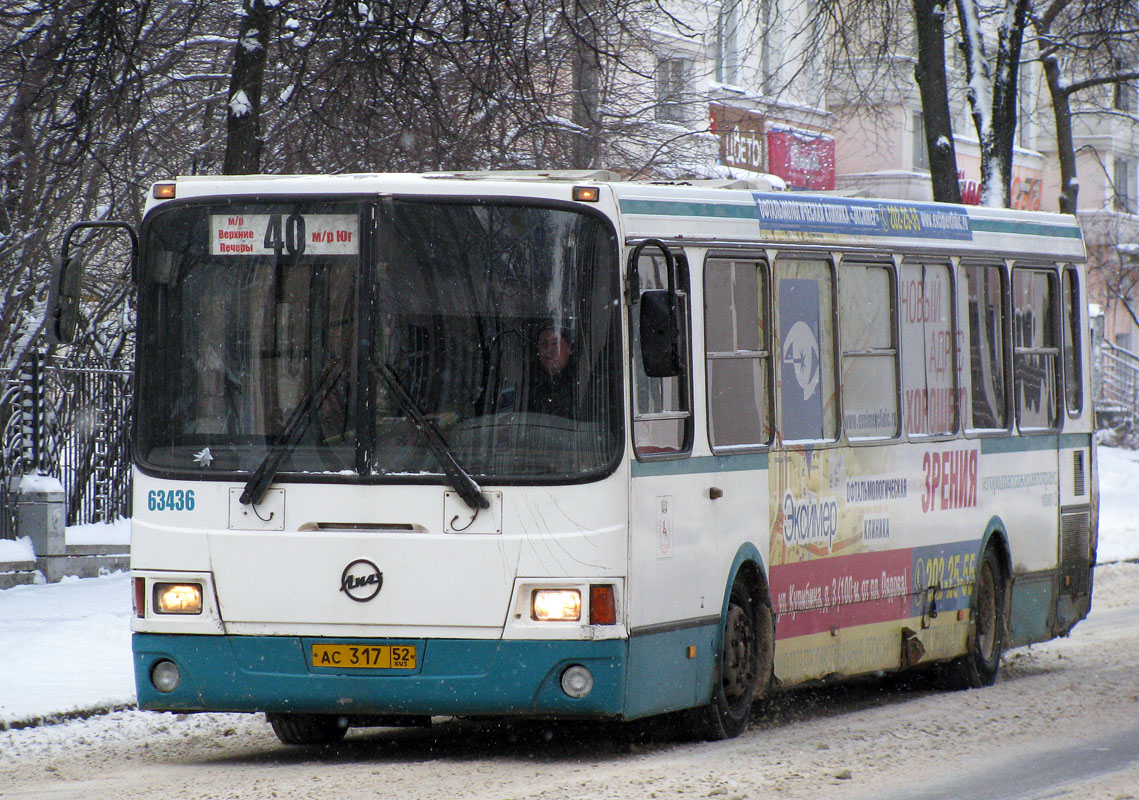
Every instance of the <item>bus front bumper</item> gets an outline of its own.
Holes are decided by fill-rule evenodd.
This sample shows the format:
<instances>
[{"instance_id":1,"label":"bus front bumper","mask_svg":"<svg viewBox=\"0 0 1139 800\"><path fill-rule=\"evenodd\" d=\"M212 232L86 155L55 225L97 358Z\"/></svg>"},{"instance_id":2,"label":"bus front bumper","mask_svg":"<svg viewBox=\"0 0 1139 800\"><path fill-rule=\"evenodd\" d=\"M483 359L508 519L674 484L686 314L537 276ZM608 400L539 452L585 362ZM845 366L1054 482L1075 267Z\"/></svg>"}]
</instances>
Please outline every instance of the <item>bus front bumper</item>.
<instances>
[{"instance_id":1,"label":"bus front bumper","mask_svg":"<svg viewBox=\"0 0 1139 800\"><path fill-rule=\"evenodd\" d=\"M567 641L426 639L398 641L398 645L416 647L415 667L399 669L312 666L312 644L329 642L345 648L376 648L393 643L384 641L275 636L174 635L135 632L133 636L134 666L139 707L147 710L190 711L290 712L432 716L534 715L568 717L619 717L623 711L627 648L626 640ZM562 674L573 665L586 666L593 678L592 689L582 697L570 697L562 687ZM157 675L167 678L166 691L159 691L154 684ZM178 676L172 690L170 674Z\"/></svg>"}]
</instances>

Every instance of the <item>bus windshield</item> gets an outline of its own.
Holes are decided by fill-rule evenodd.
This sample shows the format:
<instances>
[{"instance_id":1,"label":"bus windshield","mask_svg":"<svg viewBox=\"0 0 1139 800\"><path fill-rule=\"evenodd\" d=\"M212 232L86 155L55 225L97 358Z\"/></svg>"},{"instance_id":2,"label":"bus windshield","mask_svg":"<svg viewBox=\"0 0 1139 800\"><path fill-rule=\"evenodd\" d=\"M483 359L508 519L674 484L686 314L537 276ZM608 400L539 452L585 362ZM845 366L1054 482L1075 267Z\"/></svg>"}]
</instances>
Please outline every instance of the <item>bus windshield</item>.
<instances>
[{"instance_id":1,"label":"bus windshield","mask_svg":"<svg viewBox=\"0 0 1139 800\"><path fill-rule=\"evenodd\" d=\"M612 227L604 218L572 206L417 199L372 202L191 203L159 211L145 224L140 282L138 436L139 463L150 470L236 478L270 461L276 474L317 473L384 479L440 481L442 453L425 434L436 432L461 468L480 481L530 482L584 480L607 473L620 457L622 436L617 304L617 246Z\"/></svg>"}]
</instances>

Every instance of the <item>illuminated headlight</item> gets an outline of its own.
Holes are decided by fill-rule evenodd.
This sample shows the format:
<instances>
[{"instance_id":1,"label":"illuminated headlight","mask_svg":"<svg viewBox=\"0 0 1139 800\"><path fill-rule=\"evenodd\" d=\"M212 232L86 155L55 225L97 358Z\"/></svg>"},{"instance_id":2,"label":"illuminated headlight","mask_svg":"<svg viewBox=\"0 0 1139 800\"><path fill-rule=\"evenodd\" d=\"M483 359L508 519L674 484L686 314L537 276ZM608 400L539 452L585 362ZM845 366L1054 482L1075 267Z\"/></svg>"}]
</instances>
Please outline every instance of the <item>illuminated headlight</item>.
<instances>
[{"instance_id":1,"label":"illuminated headlight","mask_svg":"<svg viewBox=\"0 0 1139 800\"><path fill-rule=\"evenodd\" d=\"M180 671L177 665L172 661L164 659L159 661L151 668L151 682L159 692L170 693L177 689L181 680Z\"/></svg>"},{"instance_id":2,"label":"illuminated headlight","mask_svg":"<svg viewBox=\"0 0 1139 800\"><path fill-rule=\"evenodd\" d=\"M593 689L594 679L589 669L581 665L572 665L563 672L560 681L563 691L571 698L580 698L586 696Z\"/></svg>"},{"instance_id":3,"label":"illuminated headlight","mask_svg":"<svg viewBox=\"0 0 1139 800\"><path fill-rule=\"evenodd\" d=\"M200 584L191 584L157 583L154 587L154 609L157 614L202 614L202 589Z\"/></svg>"},{"instance_id":4,"label":"illuminated headlight","mask_svg":"<svg viewBox=\"0 0 1139 800\"><path fill-rule=\"evenodd\" d=\"M579 621L581 617L581 596L579 591L575 589L539 589L532 592L531 612L532 619L539 621Z\"/></svg>"}]
</instances>

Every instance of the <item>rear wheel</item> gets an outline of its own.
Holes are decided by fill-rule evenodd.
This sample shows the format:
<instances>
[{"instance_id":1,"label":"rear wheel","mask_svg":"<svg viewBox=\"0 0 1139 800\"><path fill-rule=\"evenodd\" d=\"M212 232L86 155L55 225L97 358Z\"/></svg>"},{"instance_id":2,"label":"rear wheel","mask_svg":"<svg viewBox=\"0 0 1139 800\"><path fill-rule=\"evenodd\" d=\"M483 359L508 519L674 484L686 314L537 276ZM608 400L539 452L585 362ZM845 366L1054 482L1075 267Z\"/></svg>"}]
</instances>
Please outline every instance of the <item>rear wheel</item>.
<instances>
[{"instance_id":1,"label":"rear wheel","mask_svg":"<svg viewBox=\"0 0 1139 800\"><path fill-rule=\"evenodd\" d=\"M995 681L1000 664L1006 625L1006 611L1007 583L995 548L989 547L985 552L978 566L972 604L972 628L968 654L948 665L945 676L947 688L958 689L977 688L992 685Z\"/></svg>"},{"instance_id":2,"label":"rear wheel","mask_svg":"<svg viewBox=\"0 0 1139 800\"><path fill-rule=\"evenodd\" d=\"M710 704L687 712L690 730L697 737L710 740L718 740L736 737L746 729L750 718L752 703L764 695L770 685L773 664L774 618L769 604L755 597L744 581L738 579L731 590L724 622L723 641L719 667L719 677Z\"/></svg>"},{"instance_id":3,"label":"rear wheel","mask_svg":"<svg viewBox=\"0 0 1139 800\"><path fill-rule=\"evenodd\" d=\"M344 737L347 731L347 719L337 715L296 713L267 713L266 718L272 727L274 732L282 743L293 745L324 745L336 743Z\"/></svg>"}]
</instances>

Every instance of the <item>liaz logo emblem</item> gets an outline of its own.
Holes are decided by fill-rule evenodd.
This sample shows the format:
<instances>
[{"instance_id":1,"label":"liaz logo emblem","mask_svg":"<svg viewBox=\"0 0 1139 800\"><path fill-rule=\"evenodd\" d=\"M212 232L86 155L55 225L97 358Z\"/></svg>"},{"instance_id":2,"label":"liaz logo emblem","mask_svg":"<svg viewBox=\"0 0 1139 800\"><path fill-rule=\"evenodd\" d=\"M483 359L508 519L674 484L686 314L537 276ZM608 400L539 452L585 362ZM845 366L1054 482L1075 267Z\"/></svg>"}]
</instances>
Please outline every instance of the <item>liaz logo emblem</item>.
<instances>
[{"instance_id":1,"label":"liaz logo emblem","mask_svg":"<svg viewBox=\"0 0 1139 800\"><path fill-rule=\"evenodd\" d=\"M350 599L359 602L367 602L376 597L382 588L383 580L383 574L373 562L365 559L358 559L348 564L342 572L340 588Z\"/></svg>"}]
</instances>

